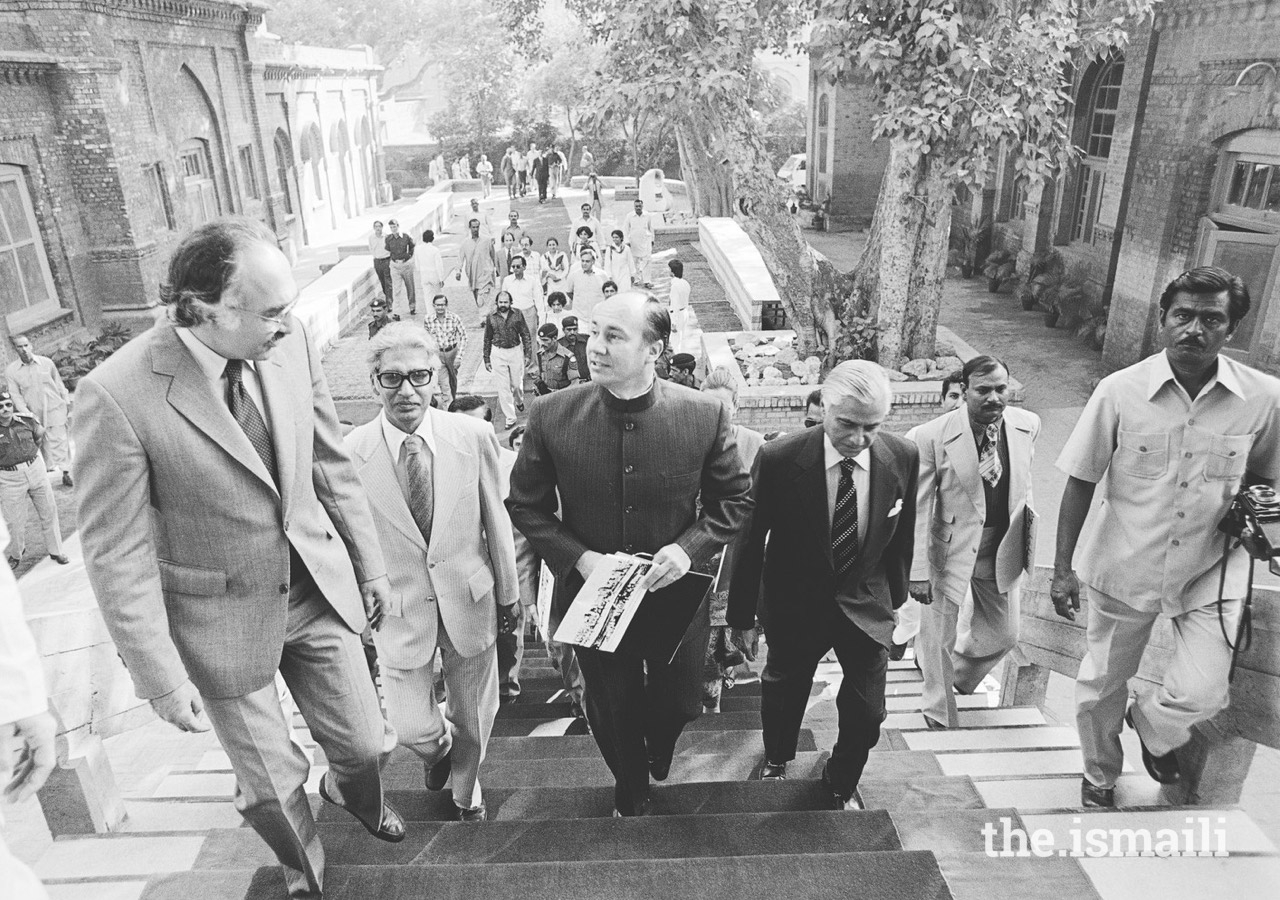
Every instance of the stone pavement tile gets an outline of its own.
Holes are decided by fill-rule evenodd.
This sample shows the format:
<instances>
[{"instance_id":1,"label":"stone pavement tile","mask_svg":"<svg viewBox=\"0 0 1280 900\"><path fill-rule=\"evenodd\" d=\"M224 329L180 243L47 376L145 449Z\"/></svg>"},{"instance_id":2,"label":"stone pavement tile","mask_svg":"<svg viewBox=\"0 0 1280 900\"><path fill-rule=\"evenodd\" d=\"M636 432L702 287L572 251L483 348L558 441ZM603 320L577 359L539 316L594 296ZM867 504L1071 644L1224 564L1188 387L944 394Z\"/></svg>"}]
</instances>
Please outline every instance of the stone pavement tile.
<instances>
[{"instance_id":1,"label":"stone pavement tile","mask_svg":"<svg viewBox=\"0 0 1280 900\"><path fill-rule=\"evenodd\" d=\"M242 825L243 819L229 798L225 801L211 802L170 802L135 800L125 800L127 817L120 830L125 833L199 831L217 828L236 828Z\"/></svg>"},{"instance_id":2,"label":"stone pavement tile","mask_svg":"<svg viewBox=\"0 0 1280 900\"><path fill-rule=\"evenodd\" d=\"M40 878L74 879L79 878L118 878L144 876L159 873L190 870L204 840L203 836L192 836L80 838L56 841L33 869Z\"/></svg>"},{"instance_id":3,"label":"stone pavement tile","mask_svg":"<svg viewBox=\"0 0 1280 900\"><path fill-rule=\"evenodd\" d=\"M140 900L147 886L147 882L138 880L99 882L64 884L46 884L46 890L50 900Z\"/></svg>"}]
</instances>

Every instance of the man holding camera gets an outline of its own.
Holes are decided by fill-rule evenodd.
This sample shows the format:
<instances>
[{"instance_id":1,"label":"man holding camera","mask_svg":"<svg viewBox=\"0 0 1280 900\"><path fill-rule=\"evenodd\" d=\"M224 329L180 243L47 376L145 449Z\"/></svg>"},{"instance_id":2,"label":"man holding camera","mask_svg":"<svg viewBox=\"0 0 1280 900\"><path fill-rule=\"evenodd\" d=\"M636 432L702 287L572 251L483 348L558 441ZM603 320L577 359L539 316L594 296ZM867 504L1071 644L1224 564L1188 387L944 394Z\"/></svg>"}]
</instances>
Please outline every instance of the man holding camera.
<instances>
[{"instance_id":1,"label":"man holding camera","mask_svg":"<svg viewBox=\"0 0 1280 900\"><path fill-rule=\"evenodd\" d=\"M1242 484L1273 484L1280 473L1280 381L1219 353L1249 312L1249 292L1241 279L1218 267L1200 267L1183 273L1166 287L1160 299L1160 336L1165 350L1104 379L1091 397L1056 465L1069 476L1061 504L1051 597L1058 615L1071 620L1080 606L1080 581L1088 587L1087 651L1079 670L1076 689L1077 719L1084 760L1083 806L1114 806L1114 786L1124 763L1119 735L1124 721L1138 732L1146 771L1157 781L1169 785L1181 779L1175 751L1190 739L1191 727L1227 707L1231 651L1223 632L1234 640L1248 569L1245 550L1231 550L1224 564L1224 534L1218 527ZM1137 671L1155 621L1161 613L1172 620L1173 649L1160 686L1129 704L1127 684ZM1081 557L1081 578L1071 569L1075 548L1103 473L1108 476Z\"/></svg>"}]
</instances>

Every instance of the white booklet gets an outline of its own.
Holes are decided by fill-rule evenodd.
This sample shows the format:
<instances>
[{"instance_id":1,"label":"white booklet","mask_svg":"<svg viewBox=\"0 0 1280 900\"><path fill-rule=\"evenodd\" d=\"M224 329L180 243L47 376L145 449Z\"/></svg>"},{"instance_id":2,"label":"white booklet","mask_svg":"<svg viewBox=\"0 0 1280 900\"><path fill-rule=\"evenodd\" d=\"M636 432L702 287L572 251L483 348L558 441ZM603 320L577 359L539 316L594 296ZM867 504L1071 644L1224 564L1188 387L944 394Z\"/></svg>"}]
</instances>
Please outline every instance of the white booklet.
<instances>
[{"instance_id":1,"label":"white booklet","mask_svg":"<svg viewBox=\"0 0 1280 900\"><path fill-rule=\"evenodd\" d=\"M646 593L637 586L652 565L651 559L620 553L606 555L573 600L554 636L555 641L612 652L616 650Z\"/></svg>"}]
</instances>

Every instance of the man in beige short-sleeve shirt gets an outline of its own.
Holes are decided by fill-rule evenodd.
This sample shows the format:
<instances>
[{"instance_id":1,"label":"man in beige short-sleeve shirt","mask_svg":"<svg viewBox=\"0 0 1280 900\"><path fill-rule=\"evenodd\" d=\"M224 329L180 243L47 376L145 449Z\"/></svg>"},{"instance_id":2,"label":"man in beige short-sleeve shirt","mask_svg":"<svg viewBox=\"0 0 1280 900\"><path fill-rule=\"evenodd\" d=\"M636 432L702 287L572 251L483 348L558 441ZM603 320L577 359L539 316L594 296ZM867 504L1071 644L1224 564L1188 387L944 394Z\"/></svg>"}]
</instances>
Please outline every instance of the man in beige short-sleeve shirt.
<instances>
[{"instance_id":1,"label":"man in beige short-sleeve shirt","mask_svg":"<svg viewBox=\"0 0 1280 900\"><path fill-rule=\"evenodd\" d=\"M1076 682L1077 719L1084 759L1083 804L1111 807L1123 757L1119 734L1125 720L1139 733L1146 769L1158 782L1175 784L1180 777L1175 750L1189 740L1191 727L1227 706L1230 651L1220 631L1218 606L1225 535L1217 529L1241 483L1273 483L1280 475L1280 381L1218 353L1250 308L1248 290L1240 279L1217 267L1201 267L1182 274L1165 289L1160 301L1160 334L1165 350L1104 379L1090 399L1056 465L1070 477L1061 504L1052 598L1058 614L1073 620L1081 581L1089 587L1088 645ZM1128 679L1136 673L1157 616L1170 617L1175 647L1160 688L1128 705ZM1230 553L1221 597L1228 633L1232 634L1247 585L1247 557L1242 549ZM1078 580L1071 563L1086 516L1090 519ZM1094 491L1102 481L1102 503L1090 514Z\"/></svg>"}]
</instances>

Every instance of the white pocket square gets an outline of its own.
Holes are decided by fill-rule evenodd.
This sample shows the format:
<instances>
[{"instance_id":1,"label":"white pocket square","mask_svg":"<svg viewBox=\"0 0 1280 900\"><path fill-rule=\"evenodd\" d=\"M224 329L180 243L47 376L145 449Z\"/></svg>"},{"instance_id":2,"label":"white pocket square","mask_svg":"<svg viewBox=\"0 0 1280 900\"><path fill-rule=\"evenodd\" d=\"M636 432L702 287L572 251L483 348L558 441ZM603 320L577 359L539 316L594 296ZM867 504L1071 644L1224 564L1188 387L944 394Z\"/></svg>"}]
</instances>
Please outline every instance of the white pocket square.
<instances>
[{"instance_id":1,"label":"white pocket square","mask_svg":"<svg viewBox=\"0 0 1280 900\"><path fill-rule=\"evenodd\" d=\"M903 502L902 497L896 500L895 504L887 514L887 518L891 518L898 515L902 508Z\"/></svg>"}]
</instances>

